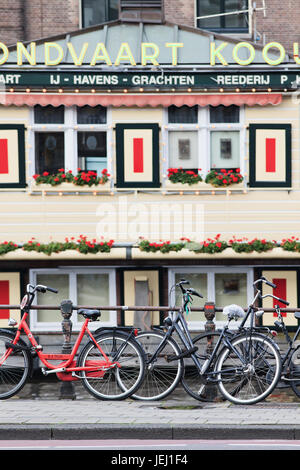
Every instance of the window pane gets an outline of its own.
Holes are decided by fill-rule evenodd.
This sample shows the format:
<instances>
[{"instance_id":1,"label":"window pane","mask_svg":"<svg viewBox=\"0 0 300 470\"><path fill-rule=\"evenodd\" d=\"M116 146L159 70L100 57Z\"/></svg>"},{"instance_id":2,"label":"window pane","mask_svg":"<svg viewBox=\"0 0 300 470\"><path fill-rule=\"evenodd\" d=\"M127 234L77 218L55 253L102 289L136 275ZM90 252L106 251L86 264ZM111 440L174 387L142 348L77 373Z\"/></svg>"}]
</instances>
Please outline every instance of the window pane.
<instances>
[{"instance_id":1,"label":"window pane","mask_svg":"<svg viewBox=\"0 0 300 470\"><path fill-rule=\"evenodd\" d=\"M178 132L173 131L169 133L169 166L175 168L181 167L184 169L194 169L198 168L198 132L188 131Z\"/></svg>"},{"instance_id":2,"label":"window pane","mask_svg":"<svg viewBox=\"0 0 300 470\"><path fill-rule=\"evenodd\" d=\"M83 107L78 107L77 110L77 123L80 124L105 124L106 122L106 108L101 106L89 107L91 106L85 106Z\"/></svg>"},{"instance_id":3,"label":"window pane","mask_svg":"<svg viewBox=\"0 0 300 470\"><path fill-rule=\"evenodd\" d=\"M59 169L64 167L64 133L56 132L49 133L47 132L35 132L35 163L36 173L40 174L45 171L47 171L52 174L52 173L56 173Z\"/></svg>"},{"instance_id":4,"label":"window pane","mask_svg":"<svg viewBox=\"0 0 300 470\"><path fill-rule=\"evenodd\" d=\"M64 122L64 106L55 107L50 105L46 106L42 106L38 105L34 107L34 119L35 123L40 124L63 124Z\"/></svg>"},{"instance_id":5,"label":"window pane","mask_svg":"<svg viewBox=\"0 0 300 470\"><path fill-rule=\"evenodd\" d=\"M207 301L207 275L204 273L195 273L191 274L181 273L176 273L175 278L175 282L178 283L182 279L188 280L190 283L189 287L193 288L202 295L203 295L203 299L196 296L193 297L193 302L192 307L203 307L205 302ZM192 312L187 316L187 321L201 321L205 320L204 315L203 317L203 312ZM181 302L182 298L178 288L176 290L176 306L181 306Z\"/></svg>"},{"instance_id":6,"label":"window pane","mask_svg":"<svg viewBox=\"0 0 300 470\"><path fill-rule=\"evenodd\" d=\"M229 132L231 131L218 132L220 131L211 131L211 167L221 169L240 168L240 133L237 131Z\"/></svg>"},{"instance_id":7,"label":"window pane","mask_svg":"<svg viewBox=\"0 0 300 470\"><path fill-rule=\"evenodd\" d=\"M107 168L107 161L106 138L106 132L78 132L78 163L80 168L84 170L88 170L97 171L98 176L104 168Z\"/></svg>"},{"instance_id":8,"label":"window pane","mask_svg":"<svg viewBox=\"0 0 300 470\"><path fill-rule=\"evenodd\" d=\"M222 12L222 2L219 0L198 0L198 16L205 16L217 14ZM221 17L216 17L212 18L205 18L198 21L198 27L206 29L217 28L221 28Z\"/></svg>"},{"instance_id":9,"label":"window pane","mask_svg":"<svg viewBox=\"0 0 300 470\"><path fill-rule=\"evenodd\" d=\"M216 107L210 106L210 122L213 123L239 123L239 114L240 109L239 107L234 105L229 106L225 106L221 105Z\"/></svg>"},{"instance_id":10,"label":"window pane","mask_svg":"<svg viewBox=\"0 0 300 470\"><path fill-rule=\"evenodd\" d=\"M77 301L78 305L85 306L110 306L109 295L109 274L98 274L77 274ZM109 311L102 311L101 314L100 321L109 321ZM82 321L83 317L78 315L78 321Z\"/></svg>"},{"instance_id":11,"label":"window pane","mask_svg":"<svg viewBox=\"0 0 300 470\"><path fill-rule=\"evenodd\" d=\"M248 13L241 13L239 14L217 16L210 18L205 18L198 20L198 27L200 28L214 30L229 30L248 31ZM202 16L217 15L222 13L226 13L244 10L248 10L248 0L198 0L197 16Z\"/></svg>"},{"instance_id":12,"label":"window pane","mask_svg":"<svg viewBox=\"0 0 300 470\"><path fill-rule=\"evenodd\" d=\"M170 106L168 109L168 119L169 123L197 123L198 121L198 106L188 107L190 106L184 106L178 107L174 106Z\"/></svg>"},{"instance_id":13,"label":"window pane","mask_svg":"<svg viewBox=\"0 0 300 470\"><path fill-rule=\"evenodd\" d=\"M215 299L216 307L221 308L227 305L234 304L240 305L243 309L247 307L247 277L246 273L219 273L215 275ZM224 321L225 318L221 312L216 314L216 320Z\"/></svg>"},{"instance_id":14,"label":"window pane","mask_svg":"<svg viewBox=\"0 0 300 470\"><path fill-rule=\"evenodd\" d=\"M113 20L118 18L118 0L82 0L82 22L84 28L93 25L102 23Z\"/></svg>"},{"instance_id":15,"label":"window pane","mask_svg":"<svg viewBox=\"0 0 300 470\"><path fill-rule=\"evenodd\" d=\"M235 15L229 15L224 17L224 26L228 29L232 28L232 29L236 28L241 29L248 29L247 18L248 20L248 14L242 13ZM227 0L224 2L225 12L245 10L248 8L248 0Z\"/></svg>"},{"instance_id":16,"label":"window pane","mask_svg":"<svg viewBox=\"0 0 300 470\"><path fill-rule=\"evenodd\" d=\"M66 274L37 274L37 284L45 285L54 288L58 290L58 294L48 292L44 294L42 293L37 293L37 305L52 305L54 306L59 305L62 299L69 299L69 276ZM60 310L37 310L37 318L38 322L61 322L63 319Z\"/></svg>"}]
</instances>

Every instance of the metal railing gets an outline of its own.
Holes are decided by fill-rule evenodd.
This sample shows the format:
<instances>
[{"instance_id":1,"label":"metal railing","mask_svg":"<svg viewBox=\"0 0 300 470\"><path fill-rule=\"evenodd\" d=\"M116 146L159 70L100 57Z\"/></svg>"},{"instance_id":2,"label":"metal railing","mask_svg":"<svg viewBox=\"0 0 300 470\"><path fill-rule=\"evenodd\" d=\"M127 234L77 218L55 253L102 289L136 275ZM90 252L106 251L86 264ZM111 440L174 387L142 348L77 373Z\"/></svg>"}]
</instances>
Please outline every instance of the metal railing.
<instances>
[{"instance_id":1,"label":"metal railing","mask_svg":"<svg viewBox=\"0 0 300 470\"><path fill-rule=\"evenodd\" d=\"M116 311L159 311L163 312L174 311L179 311L181 307L175 306L176 307L164 306L94 306L96 305L90 306L72 305L73 310L86 309L97 309L105 311L115 310ZM61 306L45 305L33 305L29 308L32 310L61 310ZM20 305L5 305L0 305L0 310L20 310ZM281 308L281 313L289 313L300 312L300 308L293 308ZM193 307L189 310L196 312L207 312L207 307ZM269 308L257 307L257 310L263 309L265 313L276 312L275 308ZM222 312L224 308L220 307L213 307L215 312ZM247 312L247 307L243 309Z\"/></svg>"}]
</instances>

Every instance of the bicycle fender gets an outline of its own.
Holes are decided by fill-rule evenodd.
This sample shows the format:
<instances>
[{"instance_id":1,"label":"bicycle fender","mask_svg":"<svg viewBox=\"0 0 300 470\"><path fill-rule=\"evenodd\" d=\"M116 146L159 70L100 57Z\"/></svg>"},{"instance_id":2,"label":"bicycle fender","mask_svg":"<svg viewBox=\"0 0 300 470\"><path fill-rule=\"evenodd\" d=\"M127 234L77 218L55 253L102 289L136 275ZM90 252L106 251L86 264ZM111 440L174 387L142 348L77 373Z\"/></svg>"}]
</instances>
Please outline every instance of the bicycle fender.
<instances>
[{"instance_id":1,"label":"bicycle fender","mask_svg":"<svg viewBox=\"0 0 300 470\"><path fill-rule=\"evenodd\" d=\"M93 332L92 331L93 335L97 335L105 333L120 333L125 335L127 333L134 333L134 331L138 329L131 327L101 327L99 328Z\"/></svg>"},{"instance_id":2,"label":"bicycle fender","mask_svg":"<svg viewBox=\"0 0 300 470\"><path fill-rule=\"evenodd\" d=\"M1 332L8 333L9 335L13 335L14 336L17 330L17 329L4 328L0 328L0 334Z\"/></svg>"}]
</instances>

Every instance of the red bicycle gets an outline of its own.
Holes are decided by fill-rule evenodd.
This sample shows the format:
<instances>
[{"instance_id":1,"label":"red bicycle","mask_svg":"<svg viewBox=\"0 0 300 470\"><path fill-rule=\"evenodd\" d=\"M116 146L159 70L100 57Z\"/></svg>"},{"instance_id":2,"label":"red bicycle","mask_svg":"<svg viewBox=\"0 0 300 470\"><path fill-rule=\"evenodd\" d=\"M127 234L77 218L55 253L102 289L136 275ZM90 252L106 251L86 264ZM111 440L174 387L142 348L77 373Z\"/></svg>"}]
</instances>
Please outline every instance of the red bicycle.
<instances>
[{"instance_id":1,"label":"red bicycle","mask_svg":"<svg viewBox=\"0 0 300 470\"><path fill-rule=\"evenodd\" d=\"M77 313L85 318L84 322L70 354L46 354L33 336L26 321L36 293L48 291L58 293L55 289L41 285L33 286L28 283L25 295L20 303L21 315L21 320L19 324L14 320L10 320L9 325L17 327L17 331L13 332L8 329L0 329L0 399L7 399L19 392L33 372L33 356L37 355L44 366L42 370L45 375L56 373L59 379L65 381L81 380L88 392L98 399L107 400L118 400L127 398L137 391L144 378L145 365L143 349L135 339L135 328L123 328L119 327L99 328L92 334L88 327L89 323L98 319L102 313L98 310L79 309ZM76 360L76 355L85 334L90 339L78 355ZM20 337L23 331L27 337L29 344ZM48 361L61 361L57 366Z\"/></svg>"}]
</instances>

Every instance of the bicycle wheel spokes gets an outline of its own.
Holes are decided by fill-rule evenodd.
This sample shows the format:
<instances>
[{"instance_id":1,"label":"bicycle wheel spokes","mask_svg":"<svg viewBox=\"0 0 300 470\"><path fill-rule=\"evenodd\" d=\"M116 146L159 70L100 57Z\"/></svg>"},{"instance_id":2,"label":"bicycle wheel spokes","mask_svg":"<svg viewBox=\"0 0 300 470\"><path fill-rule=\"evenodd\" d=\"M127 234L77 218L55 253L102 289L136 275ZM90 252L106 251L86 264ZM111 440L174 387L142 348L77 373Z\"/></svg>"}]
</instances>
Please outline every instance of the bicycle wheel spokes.
<instances>
[{"instance_id":1,"label":"bicycle wheel spokes","mask_svg":"<svg viewBox=\"0 0 300 470\"><path fill-rule=\"evenodd\" d=\"M266 398L272 391L275 387L279 379L281 370L281 360L280 355L273 343L265 337L257 335L251 336L245 336L237 338L232 342L233 350L226 348L220 353L216 367L219 388L225 398L236 404L251 404L256 403Z\"/></svg>"},{"instance_id":2,"label":"bicycle wheel spokes","mask_svg":"<svg viewBox=\"0 0 300 470\"><path fill-rule=\"evenodd\" d=\"M159 347L164 338L164 334L157 332L143 332L138 335L137 339L141 345L146 355L146 367L144 380L138 391L132 397L140 400L158 400L164 398L174 391L180 380L183 370L183 360L167 361L171 356L175 356L180 353L180 349L176 342L170 338L165 341L162 347Z\"/></svg>"},{"instance_id":3,"label":"bicycle wheel spokes","mask_svg":"<svg viewBox=\"0 0 300 470\"><path fill-rule=\"evenodd\" d=\"M223 396L220 392L216 383L214 374L208 374L214 366L213 363L207 375L201 377L195 364L190 357L184 361L184 374L182 378L182 384L186 392L191 396L197 400L207 402L216 402L224 400ZM196 353L197 356L201 365L208 359L210 358L214 348L220 336L220 332L213 332L207 333L198 336L193 339L193 343L198 349Z\"/></svg>"},{"instance_id":4,"label":"bicycle wheel spokes","mask_svg":"<svg viewBox=\"0 0 300 470\"><path fill-rule=\"evenodd\" d=\"M111 335L103 335L95 339L100 347L111 362L110 366L104 366L104 359L100 351L94 344L90 343L84 348L78 361L80 367L85 367L98 362L99 366L99 370L90 372L82 372L83 384L87 390L97 398L114 400L126 398L132 394L139 385L143 377L144 369L144 360L142 350L133 342L128 340L122 335L113 334Z\"/></svg>"},{"instance_id":5,"label":"bicycle wheel spokes","mask_svg":"<svg viewBox=\"0 0 300 470\"><path fill-rule=\"evenodd\" d=\"M5 359L0 366L0 399L8 398L14 395L23 387L26 382L27 377L29 373L30 361L29 354L23 350L11 350L8 355L9 349L6 344L12 341L12 337L1 333L0 336L0 358Z\"/></svg>"},{"instance_id":6,"label":"bicycle wheel spokes","mask_svg":"<svg viewBox=\"0 0 300 470\"><path fill-rule=\"evenodd\" d=\"M300 397L300 350L299 345L292 354L291 357L289 365L290 372L289 373L289 378L292 389L296 396Z\"/></svg>"}]
</instances>

